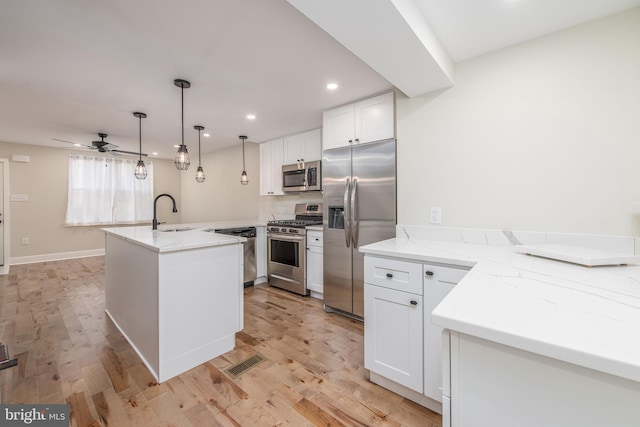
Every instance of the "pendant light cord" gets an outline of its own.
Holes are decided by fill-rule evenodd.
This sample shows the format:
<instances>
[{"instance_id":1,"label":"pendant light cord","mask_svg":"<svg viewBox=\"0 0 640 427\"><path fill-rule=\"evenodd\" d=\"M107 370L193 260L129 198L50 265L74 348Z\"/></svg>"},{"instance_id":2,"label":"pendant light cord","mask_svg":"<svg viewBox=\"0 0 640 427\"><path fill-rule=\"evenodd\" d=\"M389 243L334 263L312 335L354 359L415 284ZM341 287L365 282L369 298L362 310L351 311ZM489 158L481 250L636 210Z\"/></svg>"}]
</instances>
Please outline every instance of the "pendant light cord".
<instances>
[{"instance_id":1,"label":"pendant light cord","mask_svg":"<svg viewBox=\"0 0 640 427\"><path fill-rule=\"evenodd\" d=\"M245 139L243 139L243 143L242 147L243 153L243 171L246 171L245 162L245 147L244 142L245 144Z\"/></svg>"},{"instance_id":2,"label":"pendant light cord","mask_svg":"<svg viewBox=\"0 0 640 427\"><path fill-rule=\"evenodd\" d=\"M182 129L182 146L184 146L184 84L181 84L181 109Z\"/></svg>"},{"instance_id":3,"label":"pendant light cord","mask_svg":"<svg viewBox=\"0 0 640 427\"><path fill-rule=\"evenodd\" d=\"M201 166L201 131L202 130L198 129L199 137L199 153L198 151L199 157L199 166Z\"/></svg>"},{"instance_id":4,"label":"pendant light cord","mask_svg":"<svg viewBox=\"0 0 640 427\"><path fill-rule=\"evenodd\" d=\"M139 120L139 161L141 161L141 127L141 123L142 115L140 115L138 116Z\"/></svg>"}]
</instances>

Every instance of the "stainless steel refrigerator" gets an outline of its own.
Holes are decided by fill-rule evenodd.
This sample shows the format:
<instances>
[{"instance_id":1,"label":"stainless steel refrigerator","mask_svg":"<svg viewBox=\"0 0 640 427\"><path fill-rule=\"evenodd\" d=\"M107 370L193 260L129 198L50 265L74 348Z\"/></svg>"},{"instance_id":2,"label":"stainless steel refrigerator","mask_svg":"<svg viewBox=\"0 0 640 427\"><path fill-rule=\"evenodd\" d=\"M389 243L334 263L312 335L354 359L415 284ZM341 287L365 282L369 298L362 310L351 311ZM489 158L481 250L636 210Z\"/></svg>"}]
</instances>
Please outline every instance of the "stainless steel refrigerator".
<instances>
[{"instance_id":1,"label":"stainless steel refrigerator","mask_svg":"<svg viewBox=\"0 0 640 427\"><path fill-rule=\"evenodd\" d=\"M395 237L396 213L396 140L382 141L327 150L323 151L323 241L324 302L326 311L336 311L361 318L364 316L364 256L358 250L359 246Z\"/></svg>"}]
</instances>

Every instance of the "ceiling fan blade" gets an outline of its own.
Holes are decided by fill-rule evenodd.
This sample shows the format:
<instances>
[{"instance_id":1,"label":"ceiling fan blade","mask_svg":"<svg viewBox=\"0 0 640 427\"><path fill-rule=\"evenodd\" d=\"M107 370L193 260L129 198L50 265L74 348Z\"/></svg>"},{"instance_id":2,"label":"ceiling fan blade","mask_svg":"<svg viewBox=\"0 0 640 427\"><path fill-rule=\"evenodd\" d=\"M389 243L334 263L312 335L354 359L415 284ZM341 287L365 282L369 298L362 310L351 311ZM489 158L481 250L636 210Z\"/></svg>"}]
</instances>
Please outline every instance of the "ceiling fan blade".
<instances>
[{"instance_id":1,"label":"ceiling fan blade","mask_svg":"<svg viewBox=\"0 0 640 427\"><path fill-rule=\"evenodd\" d=\"M60 139L54 138L52 138L52 140L72 144L78 147L84 147L88 148L95 149L95 147L78 143Z\"/></svg>"},{"instance_id":2,"label":"ceiling fan blade","mask_svg":"<svg viewBox=\"0 0 640 427\"><path fill-rule=\"evenodd\" d=\"M120 153L125 154L138 156L140 155L145 157L149 156L145 153L142 153L134 152L123 150L109 150L110 152L115 153Z\"/></svg>"}]
</instances>

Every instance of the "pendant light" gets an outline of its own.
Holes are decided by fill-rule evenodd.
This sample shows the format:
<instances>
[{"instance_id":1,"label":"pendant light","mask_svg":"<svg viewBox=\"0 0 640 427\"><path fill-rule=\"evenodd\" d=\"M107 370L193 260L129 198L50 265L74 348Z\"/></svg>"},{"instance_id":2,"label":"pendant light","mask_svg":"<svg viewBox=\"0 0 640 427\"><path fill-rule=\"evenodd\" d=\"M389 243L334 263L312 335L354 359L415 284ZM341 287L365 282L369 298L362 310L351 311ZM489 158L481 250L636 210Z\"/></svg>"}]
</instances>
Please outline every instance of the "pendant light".
<instances>
[{"instance_id":1,"label":"pendant light","mask_svg":"<svg viewBox=\"0 0 640 427\"><path fill-rule=\"evenodd\" d=\"M145 165L142 160L141 139L141 122L142 118L146 118L148 116L144 113L138 112L134 112L133 115L139 119L139 160L135 168L134 174L137 179L142 180L147 177L147 170Z\"/></svg>"},{"instance_id":2,"label":"pendant light","mask_svg":"<svg viewBox=\"0 0 640 427\"><path fill-rule=\"evenodd\" d=\"M245 166L245 156L244 143L248 136L242 135L238 137L242 140L242 144L243 164L243 170L241 176L240 183L243 185L248 185L249 181Z\"/></svg>"},{"instance_id":3,"label":"pendant light","mask_svg":"<svg viewBox=\"0 0 640 427\"><path fill-rule=\"evenodd\" d=\"M198 131L198 150L199 148L198 155L198 166L196 174L196 180L199 184L205 181L205 175L203 169L201 165L201 131L204 130L204 126L197 125L193 127Z\"/></svg>"},{"instance_id":4,"label":"pendant light","mask_svg":"<svg viewBox=\"0 0 640 427\"><path fill-rule=\"evenodd\" d=\"M190 82L182 79L175 79L174 82L175 85L181 88L181 93L182 129L182 141L176 154L174 163L177 169L182 170L187 170L190 165L190 160L186 145L184 143L184 89L190 87Z\"/></svg>"}]
</instances>

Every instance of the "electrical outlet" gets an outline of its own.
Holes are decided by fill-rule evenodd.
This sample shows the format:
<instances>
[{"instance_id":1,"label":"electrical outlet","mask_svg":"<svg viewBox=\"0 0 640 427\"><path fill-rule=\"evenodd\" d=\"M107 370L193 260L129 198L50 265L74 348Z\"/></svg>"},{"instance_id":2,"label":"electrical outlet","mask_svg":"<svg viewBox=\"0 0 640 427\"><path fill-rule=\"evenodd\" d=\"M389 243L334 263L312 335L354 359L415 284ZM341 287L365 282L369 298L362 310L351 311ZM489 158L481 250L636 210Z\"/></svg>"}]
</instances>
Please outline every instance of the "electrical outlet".
<instances>
[{"instance_id":1,"label":"electrical outlet","mask_svg":"<svg viewBox=\"0 0 640 427\"><path fill-rule=\"evenodd\" d=\"M442 219L442 211L440 207L431 207L430 210L430 221L431 223L440 224Z\"/></svg>"},{"instance_id":2,"label":"electrical outlet","mask_svg":"<svg viewBox=\"0 0 640 427\"><path fill-rule=\"evenodd\" d=\"M22 245L28 245L29 243L29 238L27 237L22 237L21 241Z\"/></svg>"}]
</instances>

